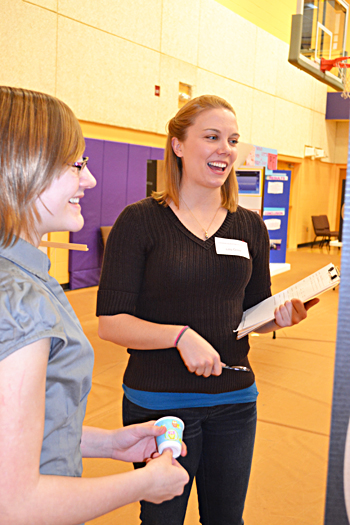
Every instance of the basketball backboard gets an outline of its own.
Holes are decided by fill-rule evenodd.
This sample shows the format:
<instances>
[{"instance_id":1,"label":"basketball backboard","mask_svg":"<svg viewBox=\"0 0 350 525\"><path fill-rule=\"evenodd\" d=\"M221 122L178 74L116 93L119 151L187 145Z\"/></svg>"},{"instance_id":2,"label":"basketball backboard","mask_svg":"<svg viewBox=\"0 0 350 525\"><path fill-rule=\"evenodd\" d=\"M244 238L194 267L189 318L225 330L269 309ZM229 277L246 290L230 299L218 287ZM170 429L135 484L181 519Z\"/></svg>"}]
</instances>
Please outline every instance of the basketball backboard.
<instances>
[{"instance_id":1,"label":"basketball backboard","mask_svg":"<svg viewBox=\"0 0 350 525\"><path fill-rule=\"evenodd\" d=\"M328 71L321 71L321 59L334 59L348 54L346 50L346 40L349 6L345 0L297 0L297 14L292 16L292 24L289 57L289 62L340 92L344 90L344 76L339 68L335 67Z\"/></svg>"}]
</instances>

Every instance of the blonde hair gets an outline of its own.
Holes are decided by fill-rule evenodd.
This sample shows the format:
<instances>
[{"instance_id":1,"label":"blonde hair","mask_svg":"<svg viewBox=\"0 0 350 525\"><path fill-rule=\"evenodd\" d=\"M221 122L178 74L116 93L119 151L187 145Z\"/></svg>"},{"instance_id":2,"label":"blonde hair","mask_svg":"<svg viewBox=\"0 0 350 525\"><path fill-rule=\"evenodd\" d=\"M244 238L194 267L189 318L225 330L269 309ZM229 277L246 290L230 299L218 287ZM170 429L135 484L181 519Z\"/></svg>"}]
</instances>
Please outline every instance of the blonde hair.
<instances>
[{"instance_id":1,"label":"blonde hair","mask_svg":"<svg viewBox=\"0 0 350 525\"><path fill-rule=\"evenodd\" d=\"M235 111L227 101L215 95L204 95L191 100L183 106L171 120L167 123L168 133L164 157L165 165L165 190L160 192L153 192L152 195L158 202L167 206L171 199L177 207L179 204L179 192L182 175L182 160L174 153L172 145L172 138L176 137L180 142L184 142L186 138L188 128L194 124L198 115L205 111L221 108L229 110L235 115ZM238 199L238 184L233 166L221 190L222 206L232 212L236 211Z\"/></svg>"},{"instance_id":2,"label":"blonde hair","mask_svg":"<svg viewBox=\"0 0 350 525\"><path fill-rule=\"evenodd\" d=\"M35 203L38 196L49 187L53 180L61 174L65 165L75 162L84 153L85 143L79 123L71 110L65 103L50 95L18 88L0 86L0 190L1 194L0 205L0 245L6 246L16 242L21 234L30 239L36 235L35 222L40 220Z\"/></svg>"}]
</instances>

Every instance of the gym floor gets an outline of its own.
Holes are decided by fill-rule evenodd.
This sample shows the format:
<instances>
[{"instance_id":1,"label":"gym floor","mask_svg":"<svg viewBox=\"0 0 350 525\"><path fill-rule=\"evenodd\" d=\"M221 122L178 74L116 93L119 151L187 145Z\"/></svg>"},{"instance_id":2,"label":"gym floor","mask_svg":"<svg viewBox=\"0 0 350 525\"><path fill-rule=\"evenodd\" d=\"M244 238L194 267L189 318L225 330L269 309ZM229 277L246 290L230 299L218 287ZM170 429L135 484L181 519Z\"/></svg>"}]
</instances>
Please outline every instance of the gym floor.
<instances>
[{"instance_id":1,"label":"gym floor","mask_svg":"<svg viewBox=\"0 0 350 525\"><path fill-rule=\"evenodd\" d=\"M258 399L258 420L256 444L244 518L247 525L322 525L323 521L327 474L328 451L330 427L339 288L322 294L320 303L309 312L308 319L295 327L279 330L275 340L271 334L251 336L250 360L256 375L257 386L260 393ZM89 397L85 424L109 429L121 426L122 379L128 356L125 348L100 340L97 334L98 321L95 315L97 287L68 291L67 296L79 318L84 330L95 350L95 361L92 390ZM291 271L272 277L272 290L275 294L331 262L340 267L340 250L315 247L287 252L287 260L291 265ZM94 525L120 524L139 525L139 504L135 503L89 522ZM110 460L86 459L84 463L84 477L99 476L123 472L132 468L129 464ZM192 491L184 525L199 525L199 520L196 497L195 486Z\"/></svg>"}]
</instances>

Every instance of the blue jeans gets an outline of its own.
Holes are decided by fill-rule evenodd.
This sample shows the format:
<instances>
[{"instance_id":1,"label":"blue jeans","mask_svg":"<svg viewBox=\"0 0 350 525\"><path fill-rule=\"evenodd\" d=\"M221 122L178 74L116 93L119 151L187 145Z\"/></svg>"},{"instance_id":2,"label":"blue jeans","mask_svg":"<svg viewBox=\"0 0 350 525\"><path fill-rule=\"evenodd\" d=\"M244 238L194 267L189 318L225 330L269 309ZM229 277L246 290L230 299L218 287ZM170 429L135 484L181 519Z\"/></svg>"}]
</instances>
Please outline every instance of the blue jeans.
<instances>
[{"instance_id":1,"label":"blue jeans","mask_svg":"<svg viewBox=\"0 0 350 525\"><path fill-rule=\"evenodd\" d=\"M177 416L185 422L184 438L188 451L187 457L177 459L190 475L190 481L185 487L184 494L159 505L142 501L140 518L143 525L183 525L187 504L194 476L196 479L200 518L201 525L244 525L242 518L250 474L256 427L256 402L238 404L159 411L146 409L132 403L124 395L123 406L123 422L125 426L159 418L168 415ZM136 463L135 468L143 467L144 463Z\"/></svg>"}]
</instances>

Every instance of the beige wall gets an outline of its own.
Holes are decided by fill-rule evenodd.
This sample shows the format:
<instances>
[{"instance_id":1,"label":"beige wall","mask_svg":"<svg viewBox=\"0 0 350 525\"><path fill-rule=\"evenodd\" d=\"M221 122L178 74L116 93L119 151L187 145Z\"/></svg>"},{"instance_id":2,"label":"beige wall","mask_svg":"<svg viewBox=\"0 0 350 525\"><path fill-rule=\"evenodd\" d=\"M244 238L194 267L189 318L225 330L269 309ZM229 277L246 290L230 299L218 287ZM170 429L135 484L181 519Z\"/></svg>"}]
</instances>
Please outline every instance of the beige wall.
<instances>
[{"instance_id":1,"label":"beige wall","mask_svg":"<svg viewBox=\"0 0 350 525\"><path fill-rule=\"evenodd\" d=\"M334 161L338 164L347 164L348 151L349 129L349 121L339 121L335 123L336 128L335 135L335 156Z\"/></svg>"},{"instance_id":2,"label":"beige wall","mask_svg":"<svg viewBox=\"0 0 350 525\"><path fill-rule=\"evenodd\" d=\"M295 157L278 161L278 169L291 171L290 203L289 208L288 233L287 244L288 248L297 248L297 245L313 241L315 236L314 233L311 216L316 215L327 214L330 224L332 230L336 230L339 226L341 179L343 173L342 166L328 163L319 160L301 159Z\"/></svg>"},{"instance_id":3,"label":"beige wall","mask_svg":"<svg viewBox=\"0 0 350 525\"><path fill-rule=\"evenodd\" d=\"M314 234L311 217L313 215L327 214L330 222L331 228L335 229L337 218L337 211L339 180L339 171L335 165L330 166L319 160L314 160L306 159L294 169L293 193L292 200L293 204L292 209L292 221L291 226L294 233L290 239L291 248L297 244L309 242L314 239Z\"/></svg>"},{"instance_id":4,"label":"beige wall","mask_svg":"<svg viewBox=\"0 0 350 525\"><path fill-rule=\"evenodd\" d=\"M292 246L310 239L310 196L316 213L329 213L334 221L336 199L331 188L339 183L339 170L334 170L333 163L345 163L347 156L348 123L325 122L327 87L288 63L289 38L291 17L296 11L296 0L273 0L268 3L258 0L145 0L133 3L127 0L0 0L1 13L0 22L0 83L40 90L56 95L70 105L82 123L85 136L159 146L163 145L166 121L178 110L178 82L192 85L194 96L206 93L214 93L228 99L236 109L242 141L278 150L279 155L300 159L298 181L292 193L292 207L299 212L293 219L294 228L290 237ZM325 163L302 161L306 144L323 148L328 156ZM154 85L160 85L161 97L154 96Z\"/></svg>"},{"instance_id":5,"label":"beige wall","mask_svg":"<svg viewBox=\"0 0 350 525\"><path fill-rule=\"evenodd\" d=\"M193 94L214 93L226 97L236 109L243 141L277 149L282 154L302 157L305 144L321 147L327 152L330 161L334 161L334 145L328 136L324 116L327 92L327 87L288 63L288 44L284 41L213 0L179 0L175 3L171 0L148 0L132 3L128 0L109 1L83 0L33 0L29 2L18 0L1 0L0 33L1 37L0 79L2 83L42 90L57 95L71 106L80 120L159 134L165 134L165 124L178 108L178 81L193 85ZM154 96L154 85L161 85L161 97ZM291 6L290 17L296 8Z\"/></svg>"},{"instance_id":6,"label":"beige wall","mask_svg":"<svg viewBox=\"0 0 350 525\"><path fill-rule=\"evenodd\" d=\"M257 26L265 30L285 42L289 44L290 38L290 28L291 14L296 14L297 0L272 0L261 2L254 0L217 0L219 3L235 12L244 18L250 21Z\"/></svg>"}]
</instances>

